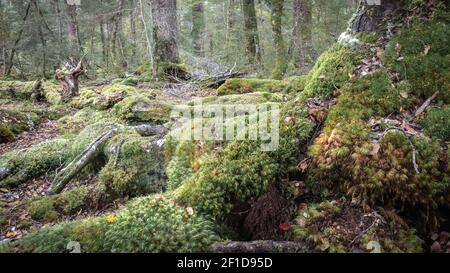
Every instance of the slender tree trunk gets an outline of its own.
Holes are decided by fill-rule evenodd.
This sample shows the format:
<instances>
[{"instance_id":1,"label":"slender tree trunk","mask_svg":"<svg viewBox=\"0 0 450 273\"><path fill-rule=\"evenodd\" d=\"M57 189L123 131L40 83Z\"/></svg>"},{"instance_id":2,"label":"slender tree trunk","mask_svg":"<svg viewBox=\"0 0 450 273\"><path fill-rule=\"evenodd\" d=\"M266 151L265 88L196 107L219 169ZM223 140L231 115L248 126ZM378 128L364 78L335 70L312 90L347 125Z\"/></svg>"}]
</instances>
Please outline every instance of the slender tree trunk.
<instances>
[{"instance_id":1,"label":"slender tree trunk","mask_svg":"<svg viewBox=\"0 0 450 273\"><path fill-rule=\"evenodd\" d=\"M255 0L243 0L242 6L243 10L244 20L244 25L246 41L246 53L249 63L253 64L256 63L260 63L261 61L260 41L258 31L258 26L256 14L255 4Z\"/></svg>"},{"instance_id":2,"label":"slender tree trunk","mask_svg":"<svg viewBox=\"0 0 450 273\"><path fill-rule=\"evenodd\" d=\"M194 3L192 7L192 21L193 25L191 34L192 38L194 53L199 56L204 56L204 52L205 30L205 26L206 28L205 21L204 6L203 2L197 2L199 3Z\"/></svg>"},{"instance_id":3,"label":"slender tree trunk","mask_svg":"<svg viewBox=\"0 0 450 273\"><path fill-rule=\"evenodd\" d=\"M302 74L306 74L310 69L314 63L317 54L314 48L312 36L312 5L311 1L307 0L294 0L294 23L292 36L291 43L289 50L289 56L295 67L300 70Z\"/></svg>"},{"instance_id":4,"label":"slender tree trunk","mask_svg":"<svg viewBox=\"0 0 450 273\"><path fill-rule=\"evenodd\" d=\"M235 15L236 1L234 0L227 0L226 7L225 6L226 12L226 30L225 45L226 57L225 57L227 61L231 62L233 59L232 57L236 55L233 36L235 24L236 24L236 13Z\"/></svg>"},{"instance_id":5,"label":"slender tree trunk","mask_svg":"<svg viewBox=\"0 0 450 273\"><path fill-rule=\"evenodd\" d=\"M130 15L131 41L131 53L133 61L134 63L137 53L137 31L136 22L137 8L135 4L135 1L133 1L133 9Z\"/></svg>"},{"instance_id":6,"label":"slender tree trunk","mask_svg":"<svg viewBox=\"0 0 450 273\"><path fill-rule=\"evenodd\" d=\"M123 14L124 0L118 0L118 6L117 10L111 20L112 24L112 33L111 48L111 52L113 61L117 64L122 64L124 60L119 60L118 55L117 48L118 44L120 48L121 44L121 41L119 41L122 28L122 20Z\"/></svg>"},{"instance_id":7,"label":"slender tree trunk","mask_svg":"<svg viewBox=\"0 0 450 273\"><path fill-rule=\"evenodd\" d=\"M71 48L71 50L77 59L80 55L83 51L80 38L78 29L77 14L77 5L72 2L74 1L66 0L65 0L66 6L66 15L68 19L68 37Z\"/></svg>"},{"instance_id":8,"label":"slender tree trunk","mask_svg":"<svg viewBox=\"0 0 450 273\"><path fill-rule=\"evenodd\" d=\"M153 30L154 41L155 45L154 48L155 68L159 66L162 63L170 63L174 64L179 63L178 41L177 18L177 0L151 0L152 8ZM156 74L156 69L154 69L154 74Z\"/></svg>"},{"instance_id":9,"label":"slender tree trunk","mask_svg":"<svg viewBox=\"0 0 450 273\"><path fill-rule=\"evenodd\" d=\"M282 79L286 71L287 67L287 55L285 43L283 36L282 29L282 21L284 4L284 0L266 0L270 6L271 12L271 22L274 42L274 46L276 51L276 62L275 67L272 73L272 79Z\"/></svg>"},{"instance_id":10,"label":"slender tree trunk","mask_svg":"<svg viewBox=\"0 0 450 273\"><path fill-rule=\"evenodd\" d=\"M25 27L25 25L29 15L32 2L31 0L30 0L26 8L25 14L22 20L23 22L22 27L17 36L17 38L14 43L13 47L10 54L8 63L6 65L5 75L8 76L10 75L13 65L14 56L15 56L17 49L19 43L22 37Z\"/></svg>"},{"instance_id":11,"label":"slender tree trunk","mask_svg":"<svg viewBox=\"0 0 450 273\"><path fill-rule=\"evenodd\" d=\"M144 28L145 35L147 47L148 57L150 58L150 62L153 67L154 62L152 45L149 33L145 16L144 9L143 5L142 0L139 0L140 10L142 23Z\"/></svg>"}]
</instances>

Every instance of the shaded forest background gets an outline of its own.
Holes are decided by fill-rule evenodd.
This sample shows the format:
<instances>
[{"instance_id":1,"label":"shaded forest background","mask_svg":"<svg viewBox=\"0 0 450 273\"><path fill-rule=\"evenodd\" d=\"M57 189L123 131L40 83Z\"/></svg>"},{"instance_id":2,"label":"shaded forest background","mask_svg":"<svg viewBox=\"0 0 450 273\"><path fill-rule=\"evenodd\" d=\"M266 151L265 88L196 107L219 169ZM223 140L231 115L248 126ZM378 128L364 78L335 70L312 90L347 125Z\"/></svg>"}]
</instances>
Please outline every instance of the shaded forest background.
<instances>
[{"instance_id":1,"label":"shaded forest background","mask_svg":"<svg viewBox=\"0 0 450 273\"><path fill-rule=\"evenodd\" d=\"M88 78L122 77L146 63L152 65L154 42L152 32L153 27L150 0L134 0L130 1L118 0L81 1L81 5L71 5L72 0L24 1L0 0L0 75L19 79L52 78L57 68L65 64L67 60L77 61L84 54L88 63ZM206 1L184 0L178 2L177 8L178 20L178 40L181 62L187 64L193 74L213 74L233 67L252 76L261 77L269 77L276 64L276 47L273 33L272 18L281 19L283 51L287 59L287 67L285 76L303 74L307 73L319 55L332 44L345 29L357 6L357 0L317 0L313 1L295 0L284 1L282 11L274 15L267 1L254 0L214 0ZM256 50L252 53L248 46L248 38L252 33L252 29L256 31L255 36Z\"/></svg>"}]
</instances>

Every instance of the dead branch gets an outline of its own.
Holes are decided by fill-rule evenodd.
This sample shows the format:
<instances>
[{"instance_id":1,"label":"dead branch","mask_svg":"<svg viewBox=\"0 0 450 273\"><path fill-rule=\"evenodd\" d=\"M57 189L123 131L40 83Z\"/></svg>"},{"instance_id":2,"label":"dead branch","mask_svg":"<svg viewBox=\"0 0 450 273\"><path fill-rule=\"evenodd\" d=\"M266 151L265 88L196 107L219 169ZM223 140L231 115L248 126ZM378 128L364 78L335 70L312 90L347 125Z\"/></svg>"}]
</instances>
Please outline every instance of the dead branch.
<instances>
[{"instance_id":1,"label":"dead branch","mask_svg":"<svg viewBox=\"0 0 450 273\"><path fill-rule=\"evenodd\" d=\"M48 192L49 195L52 195L60 193L70 181L73 178L87 165L95 159L100 152L101 148L106 141L114 135L117 131L117 129L112 129L102 134L100 137L99 137L78 157L74 160L57 175L54 180Z\"/></svg>"},{"instance_id":2,"label":"dead branch","mask_svg":"<svg viewBox=\"0 0 450 273\"><path fill-rule=\"evenodd\" d=\"M217 253L297 253L306 252L307 248L304 243L299 242L283 241L260 241L240 242L236 241L233 242L216 243L210 246L211 251Z\"/></svg>"},{"instance_id":3,"label":"dead branch","mask_svg":"<svg viewBox=\"0 0 450 273\"><path fill-rule=\"evenodd\" d=\"M425 112L430 105L433 100L438 96L439 92L439 91L435 93L432 96L426 100L421 107L419 107L414 116L414 119L416 119L424 112Z\"/></svg>"}]
</instances>

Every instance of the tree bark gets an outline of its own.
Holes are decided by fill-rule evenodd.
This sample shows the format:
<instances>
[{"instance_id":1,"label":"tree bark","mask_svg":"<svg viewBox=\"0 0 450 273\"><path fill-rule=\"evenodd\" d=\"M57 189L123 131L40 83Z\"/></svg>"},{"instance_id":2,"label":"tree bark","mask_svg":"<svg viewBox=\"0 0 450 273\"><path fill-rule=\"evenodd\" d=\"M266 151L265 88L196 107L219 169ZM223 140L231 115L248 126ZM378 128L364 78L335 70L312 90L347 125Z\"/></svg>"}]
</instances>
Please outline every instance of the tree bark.
<instances>
[{"instance_id":1,"label":"tree bark","mask_svg":"<svg viewBox=\"0 0 450 273\"><path fill-rule=\"evenodd\" d=\"M26 8L25 14L22 20L24 22L23 23L22 27L17 36L17 38L14 43L13 47L10 54L8 63L4 65L7 65L5 72L5 75L8 76L10 75L13 65L13 62L15 54L17 50L18 45L21 39L25 28L25 24L27 20L29 15L32 2L31 0L30 0Z\"/></svg>"},{"instance_id":2,"label":"tree bark","mask_svg":"<svg viewBox=\"0 0 450 273\"><path fill-rule=\"evenodd\" d=\"M370 4L365 0L361 0L357 11L351 23L351 30L355 32L375 31L378 30L384 18L389 14L398 10L401 6L400 1L396 0L381 0L381 5Z\"/></svg>"},{"instance_id":3,"label":"tree bark","mask_svg":"<svg viewBox=\"0 0 450 273\"><path fill-rule=\"evenodd\" d=\"M151 0L152 7L153 33L155 46L153 55L155 60L154 74L156 74L156 68L162 63L170 63L175 64L179 63L178 41L177 18L177 0Z\"/></svg>"},{"instance_id":4,"label":"tree bark","mask_svg":"<svg viewBox=\"0 0 450 273\"><path fill-rule=\"evenodd\" d=\"M193 25L191 34L192 38L192 41L194 52L197 55L203 57L205 52L204 51L205 31L206 27L205 22L204 5L203 2L197 2L199 3L194 3L192 7L192 21Z\"/></svg>"},{"instance_id":5,"label":"tree bark","mask_svg":"<svg viewBox=\"0 0 450 273\"><path fill-rule=\"evenodd\" d=\"M259 63L261 62L261 58L260 41L258 31L258 26L256 14L255 4L254 0L243 0L242 6L244 18L244 26L246 41L246 53L248 60L249 64Z\"/></svg>"},{"instance_id":6,"label":"tree bark","mask_svg":"<svg viewBox=\"0 0 450 273\"><path fill-rule=\"evenodd\" d=\"M290 58L296 68L299 69L302 74L306 74L310 70L313 65L316 58L316 53L314 49L313 41L312 36L312 6L311 1L307 0L294 0L294 13L293 15L294 19L294 23L291 44L289 50Z\"/></svg>"},{"instance_id":7,"label":"tree bark","mask_svg":"<svg viewBox=\"0 0 450 273\"><path fill-rule=\"evenodd\" d=\"M120 36L122 28L122 22L123 12L124 0L118 0L118 7L111 20L112 24L112 31L111 48L112 60L117 64L123 65L124 59L120 60L118 57L117 48L117 46L121 47L120 42L121 44Z\"/></svg>"},{"instance_id":8,"label":"tree bark","mask_svg":"<svg viewBox=\"0 0 450 273\"><path fill-rule=\"evenodd\" d=\"M287 67L287 55L285 43L283 36L282 29L282 21L284 4L284 0L266 0L270 8L271 12L271 21L274 43L274 47L276 51L276 62L275 67L272 73L272 78L277 80L282 79L286 71Z\"/></svg>"},{"instance_id":9,"label":"tree bark","mask_svg":"<svg viewBox=\"0 0 450 273\"><path fill-rule=\"evenodd\" d=\"M77 6L73 1L69 0L65 0L66 8L66 15L68 19L68 37L70 46L72 51L75 58L79 58L83 50L82 49L81 41L79 35L77 17Z\"/></svg>"}]
</instances>

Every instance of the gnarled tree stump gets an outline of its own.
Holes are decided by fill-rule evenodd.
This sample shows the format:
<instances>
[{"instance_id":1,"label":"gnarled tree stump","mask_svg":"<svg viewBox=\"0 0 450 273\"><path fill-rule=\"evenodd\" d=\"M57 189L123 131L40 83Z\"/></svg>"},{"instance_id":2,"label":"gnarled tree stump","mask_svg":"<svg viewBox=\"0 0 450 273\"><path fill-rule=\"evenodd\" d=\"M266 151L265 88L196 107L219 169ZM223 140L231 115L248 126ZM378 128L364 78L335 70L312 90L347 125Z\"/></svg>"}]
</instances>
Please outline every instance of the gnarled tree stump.
<instances>
[{"instance_id":1,"label":"gnarled tree stump","mask_svg":"<svg viewBox=\"0 0 450 273\"><path fill-rule=\"evenodd\" d=\"M81 59L76 67L69 69L56 69L56 78L62 86L63 90L62 89L63 94L62 94L64 98L71 98L79 95L79 77L85 74L84 57Z\"/></svg>"}]
</instances>

